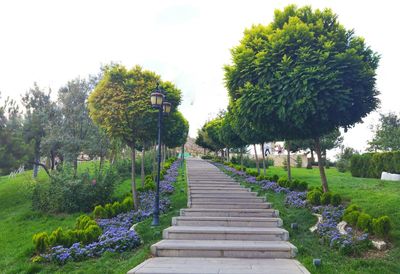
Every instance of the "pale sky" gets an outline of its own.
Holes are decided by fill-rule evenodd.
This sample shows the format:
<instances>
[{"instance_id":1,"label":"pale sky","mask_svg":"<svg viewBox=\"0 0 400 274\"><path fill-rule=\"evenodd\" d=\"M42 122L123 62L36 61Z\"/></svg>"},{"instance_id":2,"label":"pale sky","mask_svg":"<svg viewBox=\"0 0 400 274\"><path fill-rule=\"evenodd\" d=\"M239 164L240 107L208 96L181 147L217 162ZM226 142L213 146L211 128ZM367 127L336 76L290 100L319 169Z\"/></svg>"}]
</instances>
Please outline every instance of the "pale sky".
<instances>
[{"instance_id":1,"label":"pale sky","mask_svg":"<svg viewBox=\"0 0 400 274\"><path fill-rule=\"evenodd\" d=\"M348 29L354 29L356 34L365 38L367 44L382 57L378 71L377 84L382 102L380 112L400 111L399 72L400 57L399 52L399 31L398 14L400 2L387 0L373 1L275 1L271 0L257 1L169 1L165 0L157 1L87 1L0 0L0 90L2 94L1 102L8 96L17 99L31 87L35 81L42 87L52 89L54 93L69 80L78 76L85 77L98 72L101 65L111 62L118 62L130 68L136 64L160 74L162 78L174 82L183 92L183 101L180 109L190 124L190 136L195 137L197 131L208 118L212 118L221 109L227 108L228 99L223 80L223 65L231 62L230 49L239 43L245 29L254 24L267 24L272 21L274 9L281 9L292 2L299 6L310 5L314 8L330 7L338 14L340 22ZM361 150L365 149L368 140L373 137L369 125L377 121L377 112L366 118L364 123L358 125L345 134L345 145Z\"/></svg>"}]
</instances>

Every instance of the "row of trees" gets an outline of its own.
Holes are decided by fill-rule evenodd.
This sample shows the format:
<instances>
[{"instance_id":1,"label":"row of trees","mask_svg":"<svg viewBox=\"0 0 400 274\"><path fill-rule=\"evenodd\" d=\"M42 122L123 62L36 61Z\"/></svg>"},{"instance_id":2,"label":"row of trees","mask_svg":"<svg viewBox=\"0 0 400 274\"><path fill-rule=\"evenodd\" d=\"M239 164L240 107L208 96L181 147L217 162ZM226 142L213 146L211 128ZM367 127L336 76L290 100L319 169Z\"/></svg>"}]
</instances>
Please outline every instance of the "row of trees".
<instances>
[{"instance_id":1,"label":"row of trees","mask_svg":"<svg viewBox=\"0 0 400 274\"><path fill-rule=\"evenodd\" d=\"M174 148L182 146L186 141L189 126L187 121L177 109L181 101L181 91L170 82L162 81L160 76L137 66L130 70L120 65L112 64L101 68L100 74L90 76L86 79L76 78L58 90L56 102L51 99L51 91L42 90L36 83L23 97L20 104L24 107L22 111L16 101L7 99L0 109L0 171L6 174L24 164L34 166L34 176L37 176L38 166L42 166L50 174L58 162L71 164L77 170L79 155L84 154L92 159L96 157L100 158L100 169L106 156L113 162L129 147L132 161L132 190L136 208L138 205L137 194L135 182L135 169L136 151L142 151L142 183L144 183L144 172L143 163L146 150L155 148L157 129L157 111L151 108L150 95L155 89L158 82L165 91L168 101L172 103L173 108L169 116L164 117L163 130L163 143L165 147ZM40 162L44 157L48 159L47 163Z\"/></svg>"},{"instance_id":2,"label":"row of trees","mask_svg":"<svg viewBox=\"0 0 400 274\"><path fill-rule=\"evenodd\" d=\"M276 10L273 22L266 26L256 25L246 30L240 44L232 49L232 64L225 66L225 81L229 96L229 107L224 119L236 134L233 139L239 138L245 144L254 144L277 140L286 140L287 150L292 151L291 144L303 140L312 140L312 146L317 155L323 190L328 192L328 185L322 160L321 138L344 127L345 131L379 106L378 92L375 87L375 77L379 56L366 45L363 38L355 36L353 30L347 30L338 22L337 17L330 9L312 11L311 7L298 8L292 4L282 11ZM220 117L205 125L199 133L199 145L205 137L214 140L214 134L207 127L217 127L223 123ZM211 149L219 149L222 144L216 142Z\"/></svg>"}]
</instances>

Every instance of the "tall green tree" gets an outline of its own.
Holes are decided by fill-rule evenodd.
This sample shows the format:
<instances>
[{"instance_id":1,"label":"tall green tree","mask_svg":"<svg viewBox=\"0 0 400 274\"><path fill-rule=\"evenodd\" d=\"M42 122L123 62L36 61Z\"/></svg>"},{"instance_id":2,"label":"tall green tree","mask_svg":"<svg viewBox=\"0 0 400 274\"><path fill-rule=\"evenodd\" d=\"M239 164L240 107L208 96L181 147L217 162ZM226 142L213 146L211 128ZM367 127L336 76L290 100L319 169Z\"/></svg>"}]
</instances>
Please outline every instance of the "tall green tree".
<instances>
[{"instance_id":1,"label":"tall green tree","mask_svg":"<svg viewBox=\"0 0 400 274\"><path fill-rule=\"evenodd\" d=\"M51 91L47 92L47 93L40 89L38 85L35 82L34 85L22 98L22 103L26 109L25 113L23 131L25 140L29 143L33 142L34 159L32 159L33 163L33 177L37 177L38 169L40 161L42 140L46 134L46 127L48 126L49 120L52 114L55 110L55 104L51 100L50 95Z\"/></svg>"},{"instance_id":2,"label":"tall green tree","mask_svg":"<svg viewBox=\"0 0 400 274\"><path fill-rule=\"evenodd\" d=\"M91 90L89 82L84 79L76 78L76 79L69 81L65 86L61 87L58 93L58 103L61 120L58 128L54 131L61 142L61 149L64 157L68 162L72 163L76 173L77 167L77 157L88 147L90 139L89 138L97 129L93 122L90 118L87 103L88 96Z\"/></svg>"},{"instance_id":3,"label":"tall green tree","mask_svg":"<svg viewBox=\"0 0 400 274\"><path fill-rule=\"evenodd\" d=\"M23 138L23 118L17 102L7 97L3 105L0 106L0 174L6 174L28 163L33 157L33 151Z\"/></svg>"},{"instance_id":4,"label":"tall green tree","mask_svg":"<svg viewBox=\"0 0 400 274\"><path fill-rule=\"evenodd\" d=\"M147 70L143 70L140 66L136 66L130 70L120 65L114 65L106 68L104 75L89 97L89 106L90 114L94 122L104 129L111 138L116 139L120 139L130 147L132 164L131 171L131 178L132 194L136 210L139 204L135 180L135 176L136 144L151 134L156 129L157 113L151 106L150 99L150 94L155 90L158 81L160 82L160 77L153 72ZM161 82L161 85L167 93L168 100L175 107L179 106L181 96L180 91L171 84Z\"/></svg>"},{"instance_id":5,"label":"tall green tree","mask_svg":"<svg viewBox=\"0 0 400 274\"><path fill-rule=\"evenodd\" d=\"M308 6L299 8L291 4L282 11L276 10L273 22L266 26L258 25L246 30L244 36L239 45L232 50L233 64L225 67L225 79L232 101L241 101L241 108L253 112L252 119L257 129L272 129L280 139L314 139L319 160L319 167L323 190L328 192L328 185L322 161L320 137L340 127L348 128L359 122L379 105L378 92L375 86L379 56L366 45L364 39L356 36L352 30L347 30L338 22L337 17L330 9L313 10Z\"/></svg>"},{"instance_id":6,"label":"tall green tree","mask_svg":"<svg viewBox=\"0 0 400 274\"><path fill-rule=\"evenodd\" d=\"M400 151L400 116L398 116L394 113L390 113L386 114L381 114L380 116L379 123L374 127L375 135L369 143L369 150L374 151L380 150L383 151Z\"/></svg>"}]
</instances>

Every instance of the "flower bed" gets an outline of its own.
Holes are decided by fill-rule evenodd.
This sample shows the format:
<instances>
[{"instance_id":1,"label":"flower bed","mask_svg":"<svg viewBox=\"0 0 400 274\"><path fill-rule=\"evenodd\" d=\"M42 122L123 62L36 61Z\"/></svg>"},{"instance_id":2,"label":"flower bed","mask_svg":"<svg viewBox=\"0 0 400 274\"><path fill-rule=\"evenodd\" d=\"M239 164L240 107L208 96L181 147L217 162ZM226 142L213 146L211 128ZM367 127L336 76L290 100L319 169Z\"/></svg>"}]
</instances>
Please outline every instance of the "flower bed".
<instances>
[{"instance_id":1,"label":"flower bed","mask_svg":"<svg viewBox=\"0 0 400 274\"><path fill-rule=\"evenodd\" d=\"M285 205L289 207L302 208L308 207L315 213L320 213L322 216L322 222L318 224L316 232L319 237L332 248L338 248L341 253L348 255L357 255L362 251L369 248L371 244L368 233L360 233L353 231L350 227L346 229L348 234L344 235L339 233L338 224L344 215L344 209L342 205L336 206L328 205L311 207L307 201L307 191L294 191L289 188L280 186L277 182L266 180L257 181L255 176L248 175L246 172L239 171L234 168L218 163L213 163L218 167L229 172L234 176L239 177L247 183L259 185L264 190L285 194Z\"/></svg>"},{"instance_id":2,"label":"flower bed","mask_svg":"<svg viewBox=\"0 0 400 274\"><path fill-rule=\"evenodd\" d=\"M114 217L109 219L101 219L95 220L102 229L102 235L96 241L86 245L79 243L75 243L70 247L56 246L51 248L47 254L42 254L41 257L48 261L63 264L70 260L77 261L100 256L105 252L123 252L128 250L132 250L141 244L140 238L133 229L131 230L132 225L152 216L153 210L155 191L146 191L139 194L140 202L140 208L136 211L133 210L125 213L121 213ZM162 181L160 181L160 190L161 194L160 201L160 212L166 212L170 205L169 197L162 195L174 192L174 187L172 184L176 182L179 171L180 160L176 160L167 171Z\"/></svg>"}]
</instances>

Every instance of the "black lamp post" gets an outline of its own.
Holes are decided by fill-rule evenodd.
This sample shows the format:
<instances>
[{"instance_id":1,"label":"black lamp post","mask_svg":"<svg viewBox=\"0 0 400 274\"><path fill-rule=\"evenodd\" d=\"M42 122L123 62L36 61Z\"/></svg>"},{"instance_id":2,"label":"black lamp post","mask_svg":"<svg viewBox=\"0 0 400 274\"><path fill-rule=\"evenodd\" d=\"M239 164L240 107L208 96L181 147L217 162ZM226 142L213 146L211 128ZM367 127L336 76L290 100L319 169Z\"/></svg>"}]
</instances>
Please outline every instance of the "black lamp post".
<instances>
[{"instance_id":1,"label":"black lamp post","mask_svg":"<svg viewBox=\"0 0 400 274\"><path fill-rule=\"evenodd\" d=\"M158 163L157 171L156 184L156 190L154 208L152 226L159 226L159 188L160 176L161 154L161 131L162 117L163 113L169 114L171 108L171 104L165 100L164 91L160 87L158 83L156 90L151 95L151 101L152 107L159 110L158 117L158 155L157 159Z\"/></svg>"}]
</instances>

